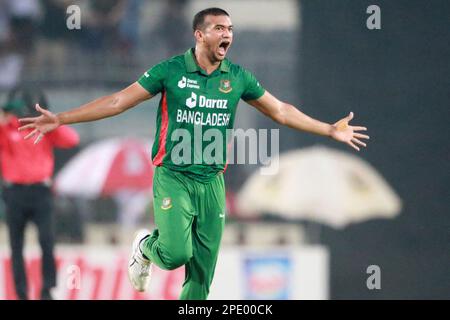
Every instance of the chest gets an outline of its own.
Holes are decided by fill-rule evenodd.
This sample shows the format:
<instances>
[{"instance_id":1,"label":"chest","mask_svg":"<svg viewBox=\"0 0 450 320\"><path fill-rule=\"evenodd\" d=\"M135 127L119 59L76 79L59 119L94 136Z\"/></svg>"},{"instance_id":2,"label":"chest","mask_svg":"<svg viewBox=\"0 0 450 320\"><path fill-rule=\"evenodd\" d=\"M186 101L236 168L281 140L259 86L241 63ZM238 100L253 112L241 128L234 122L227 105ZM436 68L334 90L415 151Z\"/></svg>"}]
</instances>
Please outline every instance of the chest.
<instances>
[{"instance_id":1,"label":"chest","mask_svg":"<svg viewBox=\"0 0 450 320\"><path fill-rule=\"evenodd\" d=\"M44 153L49 149L49 145L48 141L45 136L39 144L34 144L35 137L25 140L24 137L29 134L31 130L22 131L18 131L17 127L9 127L4 133L2 137L2 141L1 145L5 147L3 151L18 155L26 156L30 155L32 156L37 154Z\"/></svg>"},{"instance_id":2,"label":"chest","mask_svg":"<svg viewBox=\"0 0 450 320\"><path fill-rule=\"evenodd\" d=\"M169 78L166 87L168 102L174 104L179 108L196 109L203 110L206 112L214 112L215 109L218 112L234 112L242 94L240 88L239 79L235 78L230 74L226 73L208 77L196 74L187 73L174 76Z\"/></svg>"}]
</instances>

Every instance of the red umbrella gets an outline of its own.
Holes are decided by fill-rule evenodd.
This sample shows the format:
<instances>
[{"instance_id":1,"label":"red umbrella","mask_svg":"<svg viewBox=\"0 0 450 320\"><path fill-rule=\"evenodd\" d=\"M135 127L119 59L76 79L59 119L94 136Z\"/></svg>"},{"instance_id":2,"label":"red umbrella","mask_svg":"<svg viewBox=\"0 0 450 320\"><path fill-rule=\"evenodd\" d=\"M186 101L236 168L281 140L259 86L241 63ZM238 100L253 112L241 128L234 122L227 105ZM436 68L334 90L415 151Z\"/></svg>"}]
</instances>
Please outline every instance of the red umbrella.
<instances>
[{"instance_id":1,"label":"red umbrella","mask_svg":"<svg viewBox=\"0 0 450 320\"><path fill-rule=\"evenodd\" d=\"M151 143L135 138L114 138L98 141L88 146L70 160L60 171L55 178L54 188L58 194L70 196L80 196L88 198L95 198L101 196L109 196L114 195L121 191L126 191L137 192L146 191L151 192L153 172L153 167L150 156L151 148Z\"/></svg>"}]
</instances>

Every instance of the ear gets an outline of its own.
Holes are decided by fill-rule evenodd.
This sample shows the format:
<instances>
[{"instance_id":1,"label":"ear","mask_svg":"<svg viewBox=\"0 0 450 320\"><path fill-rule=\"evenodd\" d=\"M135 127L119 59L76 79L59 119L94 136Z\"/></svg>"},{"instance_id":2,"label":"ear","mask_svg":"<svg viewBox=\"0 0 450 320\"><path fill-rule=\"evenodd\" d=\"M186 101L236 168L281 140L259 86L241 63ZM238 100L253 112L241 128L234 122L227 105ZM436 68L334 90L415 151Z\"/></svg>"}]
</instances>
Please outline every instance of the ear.
<instances>
[{"instance_id":1,"label":"ear","mask_svg":"<svg viewBox=\"0 0 450 320\"><path fill-rule=\"evenodd\" d=\"M203 40L203 35L202 31L201 31L197 29L194 33L195 38L197 42L202 42Z\"/></svg>"}]
</instances>

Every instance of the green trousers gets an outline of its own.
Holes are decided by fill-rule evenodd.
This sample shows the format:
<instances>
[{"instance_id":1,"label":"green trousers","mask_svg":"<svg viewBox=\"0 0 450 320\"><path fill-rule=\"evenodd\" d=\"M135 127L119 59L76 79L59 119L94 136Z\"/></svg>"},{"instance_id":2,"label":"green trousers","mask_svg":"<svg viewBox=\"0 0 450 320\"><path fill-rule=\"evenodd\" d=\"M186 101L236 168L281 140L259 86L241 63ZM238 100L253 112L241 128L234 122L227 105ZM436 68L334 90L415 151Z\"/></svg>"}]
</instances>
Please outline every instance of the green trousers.
<instances>
[{"instance_id":1,"label":"green trousers","mask_svg":"<svg viewBox=\"0 0 450 320\"><path fill-rule=\"evenodd\" d=\"M181 173L160 166L156 167L153 182L154 213L156 228L150 237L143 242L142 247L145 256L160 268L167 270L172 270L185 264L185 279L180 297L180 299L207 299L212 282L225 221L225 188L223 174L218 174L211 182L203 183L190 178Z\"/></svg>"}]
</instances>

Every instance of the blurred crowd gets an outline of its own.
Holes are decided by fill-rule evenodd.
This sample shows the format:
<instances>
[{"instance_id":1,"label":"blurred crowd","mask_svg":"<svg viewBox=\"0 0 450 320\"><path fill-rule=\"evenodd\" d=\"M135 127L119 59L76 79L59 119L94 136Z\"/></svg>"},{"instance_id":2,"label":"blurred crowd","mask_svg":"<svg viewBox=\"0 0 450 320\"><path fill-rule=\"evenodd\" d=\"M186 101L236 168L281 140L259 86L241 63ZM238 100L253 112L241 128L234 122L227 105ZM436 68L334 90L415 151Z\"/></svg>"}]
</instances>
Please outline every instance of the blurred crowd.
<instances>
[{"instance_id":1,"label":"blurred crowd","mask_svg":"<svg viewBox=\"0 0 450 320\"><path fill-rule=\"evenodd\" d=\"M63 75L74 70L79 70L80 66L92 71L91 66L103 67L107 65L131 67L139 63L136 52L139 46L141 20L143 8L151 4L150 1L136 0L82 0L78 1L64 0L0 0L0 71L0 90L12 88L22 79L24 74L31 75L43 75L47 78L62 79ZM183 13L188 0L159 1L163 8L154 29L145 31L154 37L165 38L168 51L174 52L186 44L179 43L180 35L176 36L182 23L186 23ZM68 20L74 22L80 21L80 28L68 28ZM72 5L77 5L80 13L79 17L74 17L78 12L67 9Z\"/></svg>"}]
</instances>

